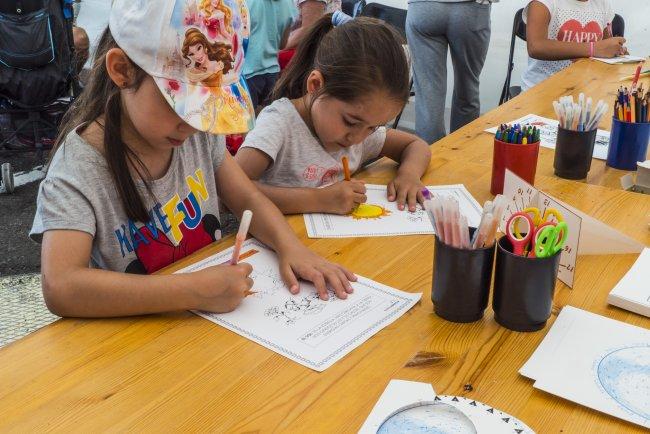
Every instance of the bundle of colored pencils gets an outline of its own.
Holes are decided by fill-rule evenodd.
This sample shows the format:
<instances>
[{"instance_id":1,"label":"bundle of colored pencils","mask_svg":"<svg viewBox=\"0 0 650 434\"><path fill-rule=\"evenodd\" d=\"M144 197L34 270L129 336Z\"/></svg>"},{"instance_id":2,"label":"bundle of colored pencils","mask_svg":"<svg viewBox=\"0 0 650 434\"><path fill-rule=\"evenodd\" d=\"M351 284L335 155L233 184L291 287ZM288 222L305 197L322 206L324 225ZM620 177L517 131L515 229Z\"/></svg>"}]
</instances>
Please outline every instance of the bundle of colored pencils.
<instances>
[{"instance_id":1,"label":"bundle of colored pencils","mask_svg":"<svg viewBox=\"0 0 650 434\"><path fill-rule=\"evenodd\" d=\"M507 143L518 144L528 144L535 143L540 141L540 132L536 127L529 125L520 126L519 124L512 125L506 124L501 124L495 134L496 139Z\"/></svg>"},{"instance_id":2,"label":"bundle of colored pencils","mask_svg":"<svg viewBox=\"0 0 650 434\"><path fill-rule=\"evenodd\" d=\"M599 100L596 106L593 106L593 102L591 97L585 98L584 93L579 93L578 102L574 102L573 96L563 96L557 101L553 101L553 107L561 127L567 130L580 131L591 131L597 127L601 119L608 109L608 105L603 101Z\"/></svg>"},{"instance_id":3,"label":"bundle of colored pencils","mask_svg":"<svg viewBox=\"0 0 650 434\"><path fill-rule=\"evenodd\" d=\"M618 121L636 123L645 123L650 122L650 115L648 109L650 105L650 90L644 93L643 84L638 89L634 88L630 91L626 88L619 88L618 94L615 103L614 113Z\"/></svg>"}]
</instances>

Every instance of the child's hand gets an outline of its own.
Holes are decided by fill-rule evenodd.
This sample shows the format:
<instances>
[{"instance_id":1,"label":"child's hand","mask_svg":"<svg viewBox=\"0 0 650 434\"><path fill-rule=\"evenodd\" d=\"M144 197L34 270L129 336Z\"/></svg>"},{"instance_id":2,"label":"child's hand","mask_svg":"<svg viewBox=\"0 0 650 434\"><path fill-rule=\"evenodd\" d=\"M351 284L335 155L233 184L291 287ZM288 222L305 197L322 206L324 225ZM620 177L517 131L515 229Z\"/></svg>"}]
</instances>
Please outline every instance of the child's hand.
<instances>
[{"instance_id":1,"label":"child's hand","mask_svg":"<svg viewBox=\"0 0 650 434\"><path fill-rule=\"evenodd\" d=\"M241 263L236 265L221 265L209 267L190 274L194 279L192 288L193 304L195 309L218 313L223 313L232 311L239 305L245 296L245 291L250 290L253 285L253 281L249 276L252 271L252 265L245 263Z\"/></svg>"},{"instance_id":2,"label":"child's hand","mask_svg":"<svg viewBox=\"0 0 650 434\"><path fill-rule=\"evenodd\" d=\"M310 281L314 284L321 300L328 300L329 298L327 289L329 285L339 299L346 299L348 294L352 293L353 289L349 282L358 280L355 275L343 267L337 264L328 261L313 252L301 244L297 244L291 248L278 253L280 264L280 272L285 283L292 294L298 294L300 289L298 282L298 278Z\"/></svg>"},{"instance_id":3,"label":"child's hand","mask_svg":"<svg viewBox=\"0 0 650 434\"><path fill-rule=\"evenodd\" d=\"M361 181L353 180L351 181L342 181L321 189L322 197L321 202L325 205L326 212L343 215L349 213L359 204L367 201L365 184Z\"/></svg>"},{"instance_id":4,"label":"child's hand","mask_svg":"<svg viewBox=\"0 0 650 434\"><path fill-rule=\"evenodd\" d=\"M421 191L424 186L417 176L409 174L398 174L387 186L387 192L388 200L392 202L396 200L399 210L404 210L405 201L408 205L408 210L413 213L416 209L416 203L418 202L422 203L423 199Z\"/></svg>"},{"instance_id":5,"label":"child's hand","mask_svg":"<svg viewBox=\"0 0 650 434\"><path fill-rule=\"evenodd\" d=\"M626 41L624 37L612 37L598 41L594 45L594 53L595 57L608 58L612 58L621 55L625 54L628 50L623 46Z\"/></svg>"}]
</instances>

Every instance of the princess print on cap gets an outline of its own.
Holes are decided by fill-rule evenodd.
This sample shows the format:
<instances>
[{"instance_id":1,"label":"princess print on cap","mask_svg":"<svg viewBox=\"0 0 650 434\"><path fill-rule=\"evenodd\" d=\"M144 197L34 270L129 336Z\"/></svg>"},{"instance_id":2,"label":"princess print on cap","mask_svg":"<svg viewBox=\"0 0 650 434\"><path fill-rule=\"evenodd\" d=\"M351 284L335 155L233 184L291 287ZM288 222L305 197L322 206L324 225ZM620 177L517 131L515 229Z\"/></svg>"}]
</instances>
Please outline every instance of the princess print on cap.
<instances>
[{"instance_id":1,"label":"princess print on cap","mask_svg":"<svg viewBox=\"0 0 650 434\"><path fill-rule=\"evenodd\" d=\"M164 35L163 44L171 49L166 53L161 52L157 59L157 66L163 72L160 78L153 74L166 99L174 109L186 122L200 130L216 134L227 134L247 132L253 127L254 113L245 80L241 75L244 59L244 48L247 44L248 34L248 12L244 0L177 0L172 11L168 35Z\"/></svg>"}]
</instances>

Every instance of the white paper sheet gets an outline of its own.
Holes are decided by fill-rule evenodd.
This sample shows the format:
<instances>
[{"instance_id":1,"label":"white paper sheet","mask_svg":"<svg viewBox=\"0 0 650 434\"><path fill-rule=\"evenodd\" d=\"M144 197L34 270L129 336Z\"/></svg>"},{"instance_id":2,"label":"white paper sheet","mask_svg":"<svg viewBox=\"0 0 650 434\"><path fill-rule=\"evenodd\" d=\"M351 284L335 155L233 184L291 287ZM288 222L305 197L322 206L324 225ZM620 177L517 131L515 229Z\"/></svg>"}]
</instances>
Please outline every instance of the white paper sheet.
<instances>
[{"instance_id":1,"label":"white paper sheet","mask_svg":"<svg viewBox=\"0 0 650 434\"><path fill-rule=\"evenodd\" d=\"M558 127L559 122L557 120L546 118L533 114L529 114L518 119L508 122L510 124L529 124L537 127L540 131L540 146L555 150ZM596 136L593 154L593 158L602 160L606 160L608 151L610 132L598 129ZM485 130L485 131L493 134L497 132L498 127L493 127Z\"/></svg>"},{"instance_id":2,"label":"white paper sheet","mask_svg":"<svg viewBox=\"0 0 650 434\"><path fill-rule=\"evenodd\" d=\"M415 235L433 234L434 230L425 212L419 205L414 213L398 210L396 203L387 201L386 186L367 184L367 200L366 204L375 206L379 214L383 214L372 218L356 218L351 215L337 215L317 213L303 215L309 238L336 238L386 236ZM440 196L452 196L458 199L461 211L467 218L470 226L477 227L480 222L482 208L479 204L462 184L456 185L428 186L432 194Z\"/></svg>"},{"instance_id":3,"label":"white paper sheet","mask_svg":"<svg viewBox=\"0 0 650 434\"><path fill-rule=\"evenodd\" d=\"M565 246L561 254L558 278L570 287L573 285L581 231L583 219L554 198L543 193L532 186L512 172L506 169L504 179L504 187L503 194L508 203L500 224L501 230L505 234L505 225L512 214L530 206L537 207L543 215L547 208L553 208L560 212L568 226L569 230Z\"/></svg>"},{"instance_id":4,"label":"white paper sheet","mask_svg":"<svg viewBox=\"0 0 650 434\"><path fill-rule=\"evenodd\" d=\"M575 270L577 255L624 254L641 252L644 246L634 239L618 231L581 211L557 199L538 190L510 171L506 169L504 181L504 195L510 202L502 219L501 230L505 229L505 223L512 213L519 211L531 204L538 207L542 211L548 207L555 208L561 212L570 229L568 238L560 260L560 266L558 277L563 282L572 287Z\"/></svg>"},{"instance_id":5,"label":"white paper sheet","mask_svg":"<svg viewBox=\"0 0 650 434\"><path fill-rule=\"evenodd\" d=\"M382 329L396 320L420 300L422 293L406 293L359 276L357 282L351 282L355 292L349 295L347 300L340 300L332 292L328 301L319 300L315 287L310 283L302 281L300 294L292 296L286 288L278 271L278 262L275 253L256 240L250 239L243 244L240 258L253 266L252 278L255 282L252 291L257 292L245 298L240 306L231 313L219 314L196 311L195 313L288 358L317 371L325 370ZM232 247L183 269L179 273L195 271L227 262L232 254Z\"/></svg>"},{"instance_id":6,"label":"white paper sheet","mask_svg":"<svg viewBox=\"0 0 650 434\"><path fill-rule=\"evenodd\" d=\"M624 55L611 58L604 58L592 57L591 59L609 64L614 64L635 63L645 61L644 57L628 55Z\"/></svg>"},{"instance_id":7,"label":"white paper sheet","mask_svg":"<svg viewBox=\"0 0 650 434\"><path fill-rule=\"evenodd\" d=\"M376 434L378 429L385 420L398 409L415 402L422 402L433 401L436 396L435 392L431 384L425 383L401 380L391 380L375 405L370 414L361 428L358 433L361 434Z\"/></svg>"},{"instance_id":8,"label":"white paper sheet","mask_svg":"<svg viewBox=\"0 0 650 434\"><path fill-rule=\"evenodd\" d=\"M636 313L650 317L650 248L645 248L632 267L613 289L608 296L608 303Z\"/></svg>"},{"instance_id":9,"label":"white paper sheet","mask_svg":"<svg viewBox=\"0 0 650 434\"><path fill-rule=\"evenodd\" d=\"M422 424L427 426L416 426L417 422L424 422L419 417L401 422L392 419L391 429L385 429L389 432L428 432L492 434L508 433L517 434L530 434L535 432L518 419L493 407L470 398L446 395L436 395L431 384L400 380L391 380L358 433L363 434L376 434L384 422L401 411L409 409L422 410L427 414L419 414L429 421ZM439 410L435 413L432 408L440 404ZM454 410L451 414L447 409ZM439 430L435 429L432 425L436 426Z\"/></svg>"},{"instance_id":10,"label":"white paper sheet","mask_svg":"<svg viewBox=\"0 0 650 434\"><path fill-rule=\"evenodd\" d=\"M645 427L650 428L650 331L598 315L570 306L565 306L555 323L564 329L559 333L549 333L525 366L526 375L536 380L534 387L591 408Z\"/></svg>"}]
</instances>

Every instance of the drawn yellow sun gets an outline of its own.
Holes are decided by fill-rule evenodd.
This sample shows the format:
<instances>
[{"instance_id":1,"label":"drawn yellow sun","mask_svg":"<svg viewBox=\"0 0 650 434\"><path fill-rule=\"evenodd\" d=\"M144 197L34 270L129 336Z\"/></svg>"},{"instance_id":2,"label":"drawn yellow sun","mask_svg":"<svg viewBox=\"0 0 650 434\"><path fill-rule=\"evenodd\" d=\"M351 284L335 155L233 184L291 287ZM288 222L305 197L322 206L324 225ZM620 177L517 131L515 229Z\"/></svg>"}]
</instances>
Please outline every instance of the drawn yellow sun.
<instances>
[{"instance_id":1,"label":"drawn yellow sun","mask_svg":"<svg viewBox=\"0 0 650 434\"><path fill-rule=\"evenodd\" d=\"M350 215L355 219L378 219L384 216L390 215L390 211L381 206L372 204L361 204L354 209Z\"/></svg>"}]
</instances>

